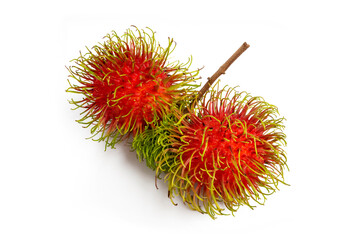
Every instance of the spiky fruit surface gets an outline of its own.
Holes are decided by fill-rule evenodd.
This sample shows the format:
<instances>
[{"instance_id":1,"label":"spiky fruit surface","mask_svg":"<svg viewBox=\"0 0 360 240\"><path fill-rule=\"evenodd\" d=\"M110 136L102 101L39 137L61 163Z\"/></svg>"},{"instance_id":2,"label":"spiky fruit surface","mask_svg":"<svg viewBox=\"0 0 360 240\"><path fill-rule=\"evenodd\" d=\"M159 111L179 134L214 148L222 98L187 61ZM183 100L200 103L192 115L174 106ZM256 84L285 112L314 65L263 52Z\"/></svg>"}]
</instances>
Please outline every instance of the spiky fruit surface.
<instances>
[{"instance_id":1,"label":"spiky fruit surface","mask_svg":"<svg viewBox=\"0 0 360 240\"><path fill-rule=\"evenodd\" d=\"M223 214L224 206L232 212L237 210L239 206L245 204L251 207L251 199L259 203L265 200L265 196L275 191L279 182L283 182L283 171L286 166L286 156L282 147L286 144L283 129L282 118L277 118L278 112L276 107L267 103L259 97L252 97L248 94L235 92L234 89L227 88L218 91L212 90L198 108L190 110L187 117L182 120L180 125L172 130L173 141L172 148L177 150L177 154L170 164L169 172L165 178L168 183L171 200L175 195L180 195L191 208L200 212L209 214L213 219L216 214Z\"/></svg>"},{"instance_id":2,"label":"spiky fruit surface","mask_svg":"<svg viewBox=\"0 0 360 240\"><path fill-rule=\"evenodd\" d=\"M136 151L138 158L145 161L147 166L153 170L156 170L158 177L162 172L167 172L169 168L173 165L173 161L175 154L172 148L171 135L172 130L176 124L176 118L174 113L170 113L164 117L154 128L149 128L135 137L132 142L132 149Z\"/></svg>"},{"instance_id":3,"label":"spiky fruit surface","mask_svg":"<svg viewBox=\"0 0 360 240\"><path fill-rule=\"evenodd\" d=\"M135 136L146 128L161 120L163 115L167 114L173 108L193 94L194 84L198 71L188 71L191 61L184 64L167 62L169 55L174 49L175 45L171 38L167 47L162 49L155 40L154 32L142 30L135 28L135 32L128 30L120 38L115 32L105 37L106 41L102 44L95 46L85 54L74 60L74 65L68 68L71 77L76 83L71 83L68 92L81 94L83 98L79 100L71 100L70 102L83 109L82 118L77 121L86 127L91 126L91 133L100 141L105 140L107 146L113 146L131 133Z\"/></svg>"}]
</instances>

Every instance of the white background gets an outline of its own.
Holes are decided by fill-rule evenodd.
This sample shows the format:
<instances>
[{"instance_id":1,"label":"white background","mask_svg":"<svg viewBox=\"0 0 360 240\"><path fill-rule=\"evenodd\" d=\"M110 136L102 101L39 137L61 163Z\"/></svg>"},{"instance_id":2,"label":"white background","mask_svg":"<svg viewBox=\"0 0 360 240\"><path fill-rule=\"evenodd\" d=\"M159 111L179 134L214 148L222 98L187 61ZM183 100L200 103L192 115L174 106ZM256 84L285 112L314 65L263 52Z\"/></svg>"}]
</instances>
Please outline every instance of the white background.
<instances>
[{"instance_id":1,"label":"white background","mask_svg":"<svg viewBox=\"0 0 360 240\"><path fill-rule=\"evenodd\" d=\"M241 239L359 239L359 152L360 134L359 117L360 43L359 28L360 18L358 1L287 1L156 1L13 1L1 4L1 58L1 97L0 224L0 239L132 239L136 237L166 239L226 239L230 237ZM178 44L172 58L184 61L192 54L194 68L205 66L201 74L204 81L246 40L251 46L228 70L221 80L232 86L239 85L241 89L262 97L279 108L281 115L286 117L287 150L290 172L286 172L285 179L291 186L280 186L280 191L270 196L264 206L258 206L253 210L242 206L234 216L221 216L214 220L207 216L189 210L178 200L178 206L174 206L167 197L167 187L160 182L158 191L154 185L154 173L138 160L126 144L121 144L115 149L104 152L103 144L84 139L91 134L74 121L79 117L79 111L71 111L67 100L72 96L65 92L68 74L65 66L82 51L101 41L103 36L113 30L123 33L131 24L141 28L150 27L157 32L157 39L165 45L168 37L173 37Z\"/></svg>"}]
</instances>

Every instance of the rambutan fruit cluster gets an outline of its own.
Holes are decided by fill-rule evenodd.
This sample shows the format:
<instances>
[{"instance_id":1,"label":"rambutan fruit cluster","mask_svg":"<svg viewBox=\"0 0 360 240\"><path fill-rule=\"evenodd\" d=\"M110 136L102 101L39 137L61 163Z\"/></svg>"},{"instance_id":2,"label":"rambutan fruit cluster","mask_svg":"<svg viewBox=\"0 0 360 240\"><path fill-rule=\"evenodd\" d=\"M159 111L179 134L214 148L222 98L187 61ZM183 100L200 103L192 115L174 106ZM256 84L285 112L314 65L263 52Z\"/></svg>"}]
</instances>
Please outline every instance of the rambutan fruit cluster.
<instances>
[{"instance_id":1,"label":"rambutan fruit cluster","mask_svg":"<svg viewBox=\"0 0 360 240\"><path fill-rule=\"evenodd\" d=\"M76 79L76 84L69 81L71 87L66 91L83 95L82 99L69 101L83 110L82 117L78 122L91 129L93 137L98 136L97 141L105 141L106 147L114 145L125 138L132 136L132 147L139 159L145 161L147 166L156 172L156 179L164 178L168 186L169 199L175 204L175 198L180 196L183 202L192 209L201 213L205 213L214 218L218 215L225 215L227 210L233 213L243 204L253 208L253 202L263 204L267 196L278 190L279 183L285 184L283 174L287 167L286 162L284 124L284 118L279 117L278 109L260 97L253 97L249 94L227 86L220 89L219 81L209 90L209 86L220 76L239 55L249 47L245 42L209 80L199 92L195 83L199 70L189 71L191 61L184 64L167 62L169 55L174 49L174 43L171 38L167 47L163 48L156 43L153 32L136 29L135 33L128 29L121 38L115 32L105 37L106 41L102 44L95 46L85 54L74 60L75 65L68 68L71 78Z\"/></svg>"},{"instance_id":2,"label":"rambutan fruit cluster","mask_svg":"<svg viewBox=\"0 0 360 240\"><path fill-rule=\"evenodd\" d=\"M106 36L103 44L96 45L85 54L81 54L79 58L73 60L74 65L68 68L71 77L76 83L69 82L70 88L66 91L82 95L82 99L78 100L71 99L70 103L83 110L82 118L77 121L86 127L90 127L94 139L106 142L106 146L114 147L115 144L131 134L135 136L144 131L147 126L153 126L165 115L178 105L187 102L187 98L195 93L194 89L198 86L193 83L197 80L198 70L190 71L191 57L187 63L182 64L178 62L168 63L169 56L175 47L174 41L169 38L168 47L162 48L156 41L154 32L150 29L146 31L135 28L135 32L129 29L120 37L115 32Z\"/></svg>"}]
</instances>

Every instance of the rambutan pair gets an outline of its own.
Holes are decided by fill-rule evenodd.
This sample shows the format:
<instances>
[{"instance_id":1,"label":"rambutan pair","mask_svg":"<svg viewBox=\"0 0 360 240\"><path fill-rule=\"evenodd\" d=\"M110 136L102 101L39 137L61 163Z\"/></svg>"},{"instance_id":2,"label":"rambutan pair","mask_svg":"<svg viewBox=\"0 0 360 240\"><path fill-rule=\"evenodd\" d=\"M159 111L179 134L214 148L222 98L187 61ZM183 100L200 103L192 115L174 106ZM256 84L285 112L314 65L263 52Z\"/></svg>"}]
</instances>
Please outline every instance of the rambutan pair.
<instances>
[{"instance_id":1,"label":"rambutan pair","mask_svg":"<svg viewBox=\"0 0 360 240\"><path fill-rule=\"evenodd\" d=\"M269 194L276 190L279 182L283 182L283 171L286 166L286 156L282 147L286 145L283 122L283 118L278 118L277 108L267 103L260 97L252 97L248 94L229 87L219 89L219 83L203 96L201 89L199 96L194 83L197 79L198 71L188 71L191 61L185 64L167 64L167 58L174 48L172 38L167 48L161 48L155 41L153 32L149 33L135 29L138 36L129 30L121 37L115 33L107 36L105 43L95 47L86 54L74 60L76 65L69 68L71 75L80 85L70 84L68 91L84 95L83 99L70 102L83 109L83 117L78 121L87 127L91 126L91 131L94 136L100 135L97 140L104 140L107 146L113 146L124 138L133 136L132 147L136 152L140 160L145 160L148 167L156 171L157 179L163 174L168 186L170 200L174 202L174 197L179 195L190 208L215 218L215 214L224 214L224 206L232 212L244 204L252 207L251 200L261 204Z\"/></svg>"}]
</instances>

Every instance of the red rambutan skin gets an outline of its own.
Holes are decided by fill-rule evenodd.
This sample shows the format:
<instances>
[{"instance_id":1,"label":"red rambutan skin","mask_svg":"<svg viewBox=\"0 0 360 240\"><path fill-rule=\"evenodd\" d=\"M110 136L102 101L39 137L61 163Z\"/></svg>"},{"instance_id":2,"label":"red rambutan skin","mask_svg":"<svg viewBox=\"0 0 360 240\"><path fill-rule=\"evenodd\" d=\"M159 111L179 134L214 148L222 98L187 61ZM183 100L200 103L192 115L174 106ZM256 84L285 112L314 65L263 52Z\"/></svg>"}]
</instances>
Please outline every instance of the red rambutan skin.
<instances>
[{"instance_id":1,"label":"red rambutan skin","mask_svg":"<svg viewBox=\"0 0 360 240\"><path fill-rule=\"evenodd\" d=\"M180 194L184 200L193 209L210 214L213 218L215 214L221 214L222 209L217 202L223 202L227 208L233 211L240 205L245 204L250 206L249 199L253 199L258 202L261 196L268 194L274 191L282 174L283 168L286 164L286 156L280 145L285 145L285 135L279 130L283 128L281 124L282 119L275 119L276 108L260 99L237 93L230 99L231 90L212 91L209 100L204 100L198 110L189 111L189 118L183 121L179 132L181 136L173 144L174 149L178 149L177 162L167 177L170 192Z\"/></svg>"},{"instance_id":2,"label":"red rambutan skin","mask_svg":"<svg viewBox=\"0 0 360 240\"><path fill-rule=\"evenodd\" d=\"M154 114L161 114L161 110L168 110L170 106L167 103L172 101L174 94L165 90L175 83L171 80L163 81L168 77L166 73L170 73L174 69L165 69L161 60L154 60L150 54L142 55L135 52L134 46L124 46L123 50L125 57L115 55L114 62L108 61L101 61L101 59L95 59L99 62L96 68L94 63L88 63L94 70L92 75L90 75L91 81L84 84L83 89L90 89L86 91L92 96L83 100L88 103L85 107L88 111L97 114L96 118L102 121L102 124L109 123L107 131L111 132L115 131L118 126L121 126L121 130L125 132L130 128L135 132L142 132L147 122L152 122L155 118ZM163 107L155 106L157 104Z\"/></svg>"},{"instance_id":3,"label":"red rambutan skin","mask_svg":"<svg viewBox=\"0 0 360 240\"><path fill-rule=\"evenodd\" d=\"M93 126L91 132L95 135L100 134L99 140L106 140L107 144L112 146L123 138L131 133L135 135L143 131L147 126L155 123L179 101L181 101L191 92L193 87L190 83L196 80L197 71L191 72L187 70L188 64L166 65L168 55L173 49L172 45L173 41L169 39L169 46L164 49L156 45L154 34L151 36L144 31L138 31L138 38L129 29L121 39L115 33L107 36L107 41L102 45L93 47L92 51L75 60L76 66L69 68L72 77L78 81L81 85L70 84L69 92L79 93L85 96L82 100L70 102L83 109L84 117L78 121L87 126Z\"/></svg>"}]
</instances>

